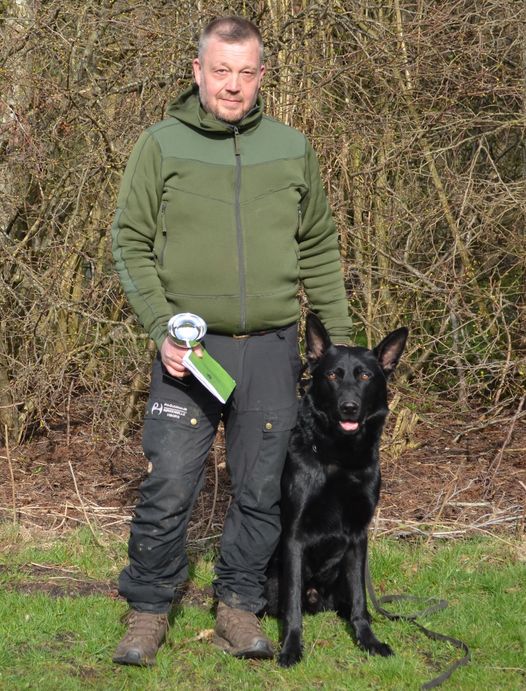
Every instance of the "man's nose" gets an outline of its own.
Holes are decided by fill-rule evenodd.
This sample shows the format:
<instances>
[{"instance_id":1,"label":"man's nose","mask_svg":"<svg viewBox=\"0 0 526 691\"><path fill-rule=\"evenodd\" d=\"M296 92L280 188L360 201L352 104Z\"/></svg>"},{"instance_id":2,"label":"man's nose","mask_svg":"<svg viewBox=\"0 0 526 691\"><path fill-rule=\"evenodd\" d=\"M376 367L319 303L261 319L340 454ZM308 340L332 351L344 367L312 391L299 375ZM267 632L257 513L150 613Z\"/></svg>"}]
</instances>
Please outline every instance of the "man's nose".
<instances>
[{"instance_id":1,"label":"man's nose","mask_svg":"<svg viewBox=\"0 0 526 691\"><path fill-rule=\"evenodd\" d=\"M239 79L240 79L239 75L235 74L236 73L231 73L228 80L227 85L227 89L232 92L236 92L239 91Z\"/></svg>"}]
</instances>

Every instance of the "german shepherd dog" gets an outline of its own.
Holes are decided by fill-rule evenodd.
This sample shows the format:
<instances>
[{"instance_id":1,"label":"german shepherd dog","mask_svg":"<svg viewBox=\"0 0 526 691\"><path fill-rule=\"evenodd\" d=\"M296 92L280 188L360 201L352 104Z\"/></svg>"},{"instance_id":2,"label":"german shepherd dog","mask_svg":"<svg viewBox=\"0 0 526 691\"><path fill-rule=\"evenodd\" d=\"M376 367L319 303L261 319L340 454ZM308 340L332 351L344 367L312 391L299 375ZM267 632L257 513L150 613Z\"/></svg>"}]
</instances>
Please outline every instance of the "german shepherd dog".
<instances>
[{"instance_id":1,"label":"german shepherd dog","mask_svg":"<svg viewBox=\"0 0 526 691\"><path fill-rule=\"evenodd\" d=\"M301 402L297 424L292 433L282 480L282 538L269 566L266 594L269 604L267 612L282 617L282 645L278 663L285 668L295 664L302 658L302 614L334 609L349 622L358 645L370 654L388 656L394 654L391 648L377 639L371 628L365 593L365 573L367 553L367 531L378 501L380 488L379 443L387 412L387 379L394 370L403 351L408 332L404 327L392 332L373 349L333 345L325 328L315 315L309 313L306 328L307 359L311 375L310 387Z\"/></svg>"}]
</instances>

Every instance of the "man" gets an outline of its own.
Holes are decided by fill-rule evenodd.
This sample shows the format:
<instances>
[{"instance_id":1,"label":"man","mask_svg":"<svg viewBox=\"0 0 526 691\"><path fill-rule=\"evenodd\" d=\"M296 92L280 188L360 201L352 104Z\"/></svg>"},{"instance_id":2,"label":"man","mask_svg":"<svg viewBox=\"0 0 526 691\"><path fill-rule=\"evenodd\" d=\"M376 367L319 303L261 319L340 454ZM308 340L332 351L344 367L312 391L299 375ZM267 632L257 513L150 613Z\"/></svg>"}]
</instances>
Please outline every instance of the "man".
<instances>
[{"instance_id":1,"label":"man","mask_svg":"<svg viewBox=\"0 0 526 691\"><path fill-rule=\"evenodd\" d=\"M296 420L296 381L300 365L297 346L298 286L301 281L311 304L336 341L348 341L350 327L336 235L313 151L302 134L263 115L259 89L265 72L260 31L244 18L228 17L215 20L203 30L193 68L195 84L168 108L168 118L148 129L137 142L124 173L113 230L114 255L123 287L138 318L158 347L145 417L143 443L149 473L142 485L129 540L129 564L120 575L119 591L129 602L128 630L113 659L122 664L151 665L167 632L167 614L188 575L184 536L192 507L202 483L205 462L220 420L224 422L233 499L225 521L214 585L217 606L216 643L238 657L272 657L273 647L262 631L256 614L264 607L263 591L266 565L279 539L280 478L291 428ZM226 405L221 405L183 366L185 350L167 338L167 322L173 314L190 311L207 321L206 349L238 382Z\"/></svg>"}]
</instances>

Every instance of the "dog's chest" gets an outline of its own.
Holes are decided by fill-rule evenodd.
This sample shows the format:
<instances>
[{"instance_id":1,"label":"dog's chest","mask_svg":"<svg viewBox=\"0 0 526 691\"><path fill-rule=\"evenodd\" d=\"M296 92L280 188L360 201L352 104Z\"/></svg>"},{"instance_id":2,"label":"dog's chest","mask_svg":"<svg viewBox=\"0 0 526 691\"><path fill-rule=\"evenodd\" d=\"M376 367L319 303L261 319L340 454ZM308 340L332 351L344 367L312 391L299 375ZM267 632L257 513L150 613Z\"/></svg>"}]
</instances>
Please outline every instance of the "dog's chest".
<instances>
[{"instance_id":1,"label":"dog's chest","mask_svg":"<svg viewBox=\"0 0 526 691\"><path fill-rule=\"evenodd\" d=\"M328 466L316 491L311 493L303 507L301 524L304 532L312 535L319 539L320 532L326 534L332 541L337 534L342 537L361 532L367 527L373 515L376 502L371 484L356 476L340 470L336 467Z\"/></svg>"}]
</instances>

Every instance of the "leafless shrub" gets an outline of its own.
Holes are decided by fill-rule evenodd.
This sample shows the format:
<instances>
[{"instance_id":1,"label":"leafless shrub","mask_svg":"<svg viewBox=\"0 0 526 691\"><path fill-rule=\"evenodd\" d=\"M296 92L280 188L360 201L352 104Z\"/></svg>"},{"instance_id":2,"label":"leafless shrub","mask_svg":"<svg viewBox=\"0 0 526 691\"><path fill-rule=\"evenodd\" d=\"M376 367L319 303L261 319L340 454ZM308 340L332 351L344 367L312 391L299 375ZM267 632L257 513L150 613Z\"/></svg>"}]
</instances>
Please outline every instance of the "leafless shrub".
<instances>
[{"instance_id":1,"label":"leafless shrub","mask_svg":"<svg viewBox=\"0 0 526 691\"><path fill-rule=\"evenodd\" d=\"M405 323L412 329L409 375L422 393L430 390L468 404L517 404L526 372L525 352L524 281L526 255L524 239L526 154L524 132L526 111L524 5L514 0L457 0L451 2L331 0L321 3L298 0L262 0L243 2L133 1L22 0L0 4L0 20L4 37L0 50L2 88L0 186L3 201L0 210L0 424L13 440L20 440L32 430L68 418L71 399L80 397L96 431L117 437L133 416L145 385L151 352L122 295L111 262L108 236L121 172L134 141L143 128L163 117L167 102L188 83L196 38L203 21L226 12L245 14L259 23L266 39L269 71L264 89L268 112L305 131L318 151L339 230L357 341L372 342L393 325Z\"/></svg>"}]
</instances>

